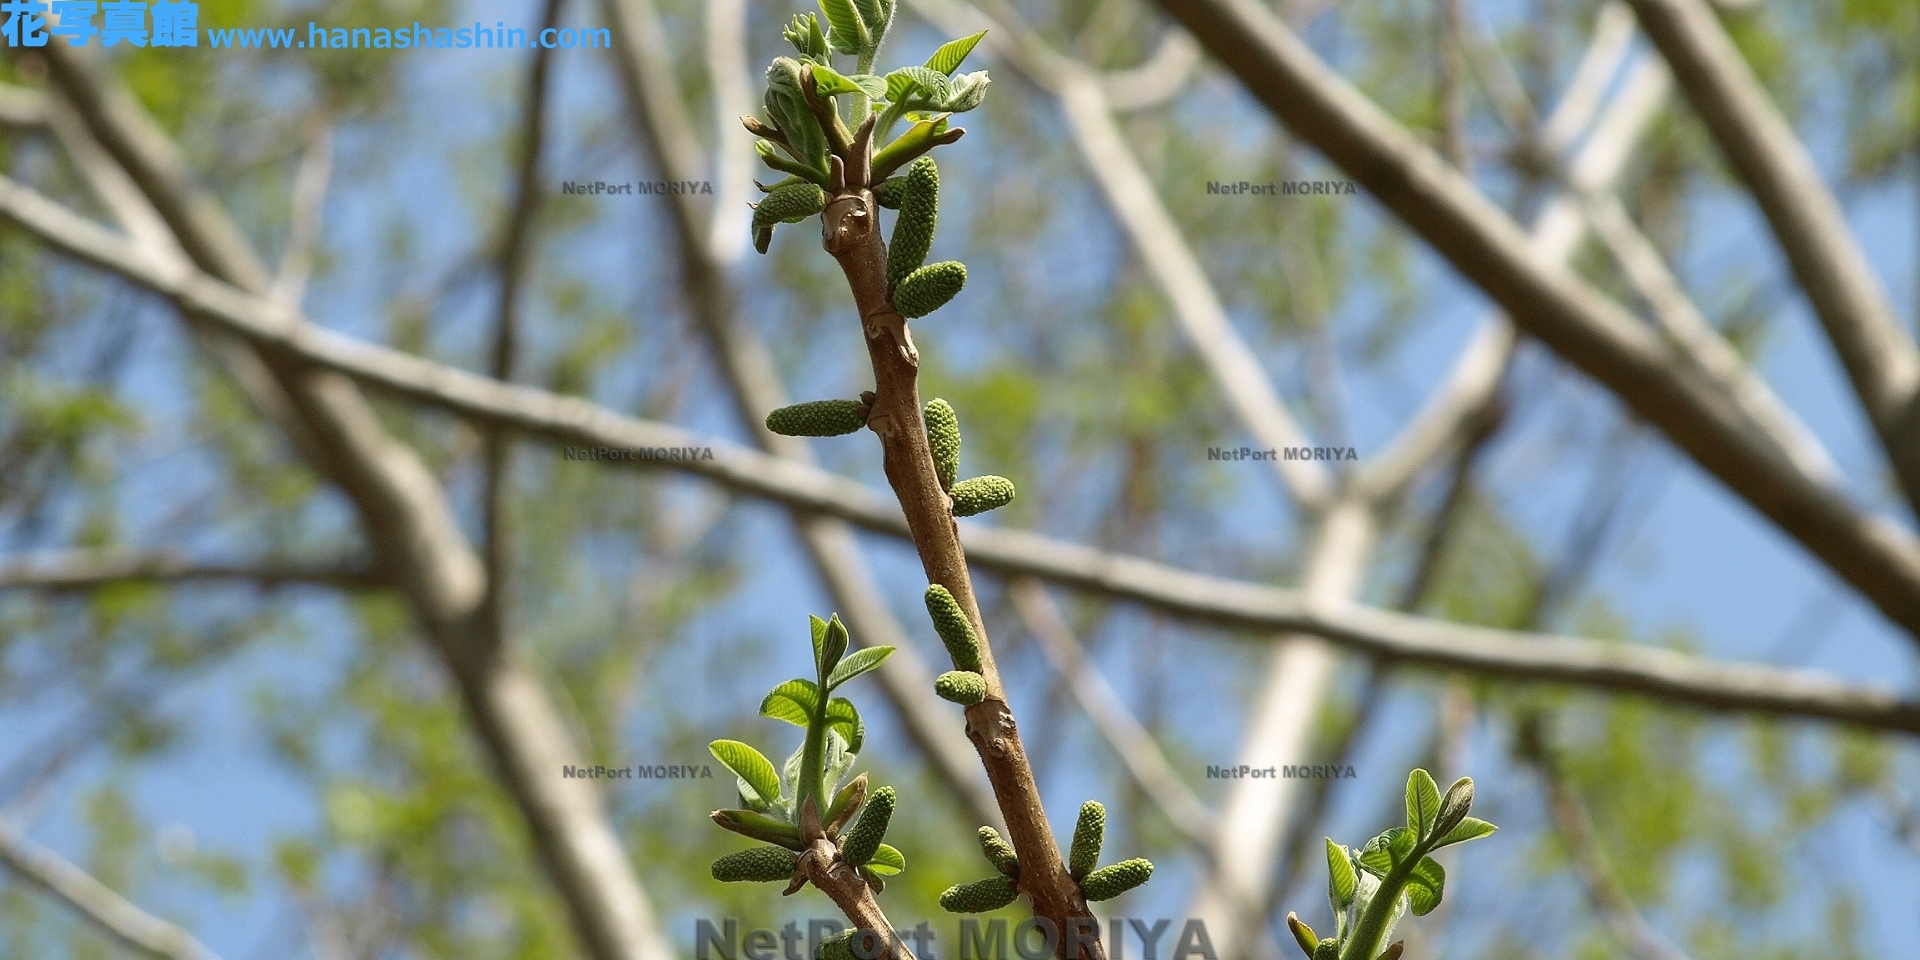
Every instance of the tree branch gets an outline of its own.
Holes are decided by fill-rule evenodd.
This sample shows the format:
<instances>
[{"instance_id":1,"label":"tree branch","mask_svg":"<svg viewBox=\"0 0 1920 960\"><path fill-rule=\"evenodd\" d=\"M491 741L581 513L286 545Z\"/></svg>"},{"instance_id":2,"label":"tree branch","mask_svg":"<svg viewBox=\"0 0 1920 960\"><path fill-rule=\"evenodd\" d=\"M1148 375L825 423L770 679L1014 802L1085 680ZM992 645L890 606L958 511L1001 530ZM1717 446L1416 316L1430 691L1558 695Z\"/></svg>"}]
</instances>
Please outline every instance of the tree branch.
<instances>
[{"instance_id":1,"label":"tree branch","mask_svg":"<svg viewBox=\"0 0 1920 960\"><path fill-rule=\"evenodd\" d=\"M23 837L13 825L0 820L0 863L20 878L58 900L122 946L156 960L220 960L217 956L188 932L139 908L73 863Z\"/></svg>"},{"instance_id":2,"label":"tree branch","mask_svg":"<svg viewBox=\"0 0 1920 960\"><path fill-rule=\"evenodd\" d=\"M1832 720L1873 729L1920 733L1920 705L1884 688L1845 684L1822 674L1716 662L1634 645L1515 633L1439 622L1345 604L1309 605L1298 592L1205 575L1015 530L969 525L962 534L971 561L1005 576L1027 575L1117 599L1133 601L1177 617L1236 629L1314 634L1354 651L1411 666L1636 693L1679 704ZM483 424L504 426L545 441L573 446L657 451L653 459L610 459L609 466L687 471L745 493L899 538L908 534L898 509L860 484L811 466L716 441L676 427L625 416L580 399L497 381L346 337L290 317L285 308L189 270L171 271L152 264L138 248L0 176L0 215L69 253L142 284L244 335L373 386Z\"/></svg>"},{"instance_id":3,"label":"tree branch","mask_svg":"<svg viewBox=\"0 0 1920 960\"><path fill-rule=\"evenodd\" d=\"M1848 228L1842 209L1808 153L1704 0L1628 0L1646 32L1673 69L1683 91L1767 217L1795 275L1826 330L1885 449L1910 505L1920 511L1920 350L1893 311L1882 286Z\"/></svg>"},{"instance_id":4,"label":"tree branch","mask_svg":"<svg viewBox=\"0 0 1920 960\"><path fill-rule=\"evenodd\" d=\"M0 129L32 130L44 126L47 121L47 96L36 90L9 84L0 84Z\"/></svg>"},{"instance_id":5,"label":"tree branch","mask_svg":"<svg viewBox=\"0 0 1920 960\"><path fill-rule=\"evenodd\" d=\"M1801 472L1710 375L1696 368L1676 348L1567 269L1546 263L1512 221L1432 152L1334 72L1283 24L1254 0L1161 0L1273 113L1322 150L1506 310L1521 326L1604 385L1743 499L1806 547L1910 634L1920 635L1920 549L1913 536L1889 521L1857 511L1841 492Z\"/></svg>"},{"instance_id":6,"label":"tree branch","mask_svg":"<svg viewBox=\"0 0 1920 960\"><path fill-rule=\"evenodd\" d=\"M215 563L191 561L170 550L86 549L31 556L0 558L0 590L33 590L57 592L87 591L124 583L141 582L166 583L227 582L250 584L266 588L307 584L357 591L381 589L384 584L360 563L303 564L274 561L243 563Z\"/></svg>"}]
</instances>

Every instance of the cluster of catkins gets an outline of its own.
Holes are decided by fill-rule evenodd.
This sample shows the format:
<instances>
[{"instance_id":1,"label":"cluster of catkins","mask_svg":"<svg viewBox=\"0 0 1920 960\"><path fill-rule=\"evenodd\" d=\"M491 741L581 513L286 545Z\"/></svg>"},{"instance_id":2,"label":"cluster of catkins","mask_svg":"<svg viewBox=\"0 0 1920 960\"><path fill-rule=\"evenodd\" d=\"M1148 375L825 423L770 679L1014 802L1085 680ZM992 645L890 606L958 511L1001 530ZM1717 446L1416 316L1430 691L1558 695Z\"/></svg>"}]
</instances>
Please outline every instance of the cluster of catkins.
<instances>
[{"instance_id":1,"label":"cluster of catkins","mask_svg":"<svg viewBox=\"0 0 1920 960\"><path fill-rule=\"evenodd\" d=\"M1014 484L1004 477L989 475L959 480L958 475L961 436L956 413L947 401L936 398L925 404L924 413L928 439L939 481L951 498L953 514L962 518L1003 507L1015 498ZM866 425L870 400L818 400L779 408L766 417L765 424L771 432L791 436L822 437L850 434ZM941 614L935 614L936 625L941 621Z\"/></svg>"},{"instance_id":2,"label":"cluster of catkins","mask_svg":"<svg viewBox=\"0 0 1920 960\"><path fill-rule=\"evenodd\" d=\"M1079 885L1086 900L1095 902L1111 899L1145 883L1153 873L1153 863L1143 858L1134 858L1104 867L1096 868L1104 839L1105 809L1099 802L1089 800L1081 807L1067 862L1070 874ZM998 875L948 888L938 899L942 907L954 913L981 913L1006 907L1016 899L1019 864L1014 848L990 826L982 826L977 833L984 857L999 871Z\"/></svg>"}]
</instances>

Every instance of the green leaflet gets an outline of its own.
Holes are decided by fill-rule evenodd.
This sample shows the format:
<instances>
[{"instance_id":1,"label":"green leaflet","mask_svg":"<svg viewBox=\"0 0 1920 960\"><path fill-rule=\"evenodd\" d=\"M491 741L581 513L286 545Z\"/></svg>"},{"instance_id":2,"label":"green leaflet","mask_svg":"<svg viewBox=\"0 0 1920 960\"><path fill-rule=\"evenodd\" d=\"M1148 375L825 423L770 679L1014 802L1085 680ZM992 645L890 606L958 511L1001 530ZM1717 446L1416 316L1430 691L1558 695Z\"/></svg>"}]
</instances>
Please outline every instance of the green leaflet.
<instances>
[{"instance_id":1,"label":"green leaflet","mask_svg":"<svg viewBox=\"0 0 1920 960\"><path fill-rule=\"evenodd\" d=\"M712 812L711 817L715 823L723 828L750 838L796 850L802 846L798 830L794 825L750 810L721 810Z\"/></svg>"},{"instance_id":2,"label":"green leaflet","mask_svg":"<svg viewBox=\"0 0 1920 960\"><path fill-rule=\"evenodd\" d=\"M1148 881L1153 871L1153 863L1143 858L1134 858L1089 872L1081 883L1082 892L1087 900L1096 902L1111 899Z\"/></svg>"},{"instance_id":3,"label":"green leaflet","mask_svg":"<svg viewBox=\"0 0 1920 960\"><path fill-rule=\"evenodd\" d=\"M1005 876L996 876L966 884L951 886L939 896L939 903L944 909L954 913L981 913L999 909L1012 903L1018 896L1013 880Z\"/></svg>"},{"instance_id":4,"label":"green leaflet","mask_svg":"<svg viewBox=\"0 0 1920 960\"><path fill-rule=\"evenodd\" d=\"M776 846L762 846L722 856L711 865L713 879L723 882L783 882L792 879L796 857L791 851Z\"/></svg>"},{"instance_id":5,"label":"green leaflet","mask_svg":"<svg viewBox=\"0 0 1920 960\"><path fill-rule=\"evenodd\" d=\"M877 646L863 649L841 660L833 669L827 681L828 690L831 690L858 676L877 668L896 650L892 646Z\"/></svg>"},{"instance_id":6,"label":"green leaflet","mask_svg":"<svg viewBox=\"0 0 1920 960\"><path fill-rule=\"evenodd\" d=\"M881 843L898 797L891 786L881 788L873 793L853 826L849 831L842 847L842 853L847 862L856 866L866 865L871 860Z\"/></svg>"},{"instance_id":7,"label":"green leaflet","mask_svg":"<svg viewBox=\"0 0 1920 960\"><path fill-rule=\"evenodd\" d=\"M935 679L935 692L940 698L965 706L970 706L980 703L985 699L987 690L984 679L980 674L968 671L948 671Z\"/></svg>"},{"instance_id":8,"label":"green leaflet","mask_svg":"<svg viewBox=\"0 0 1920 960\"><path fill-rule=\"evenodd\" d=\"M1098 862L1103 842L1106 818L1104 806L1097 801L1089 800L1084 803L1079 812L1074 834L1071 843L1068 864L1071 875L1077 880L1090 876Z\"/></svg>"},{"instance_id":9,"label":"green leaflet","mask_svg":"<svg viewBox=\"0 0 1920 960\"><path fill-rule=\"evenodd\" d=\"M1435 842L1434 849L1490 835L1498 828L1489 822L1466 815L1459 824Z\"/></svg>"},{"instance_id":10,"label":"green leaflet","mask_svg":"<svg viewBox=\"0 0 1920 960\"><path fill-rule=\"evenodd\" d=\"M766 416L765 425L771 432L785 436L828 437L850 434L866 426L866 407L858 401L833 399L804 402L776 409ZM819 187L805 184L817 191Z\"/></svg>"},{"instance_id":11,"label":"green leaflet","mask_svg":"<svg viewBox=\"0 0 1920 960\"><path fill-rule=\"evenodd\" d=\"M800 62L791 58L782 57L774 59L767 72L767 87L764 103L769 116L793 149L794 159L804 166L823 172L827 170L827 139L800 88Z\"/></svg>"},{"instance_id":12,"label":"green leaflet","mask_svg":"<svg viewBox=\"0 0 1920 960\"><path fill-rule=\"evenodd\" d=\"M806 181L796 180L773 189L760 203L754 205L753 225L756 229L770 226L780 222L795 223L817 214L824 208L827 198L826 192L819 185Z\"/></svg>"},{"instance_id":13,"label":"green leaflet","mask_svg":"<svg viewBox=\"0 0 1920 960\"><path fill-rule=\"evenodd\" d=\"M1004 875L1017 879L1018 871L1018 861L1016 852L1010 843L1003 839L992 826L982 826L977 833L984 857Z\"/></svg>"},{"instance_id":14,"label":"green leaflet","mask_svg":"<svg viewBox=\"0 0 1920 960\"><path fill-rule=\"evenodd\" d=\"M760 707L760 715L781 720L803 727L807 726L817 706L819 693L816 685L811 681L796 678L782 683L767 694Z\"/></svg>"},{"instance_id":15,"label":"green leaflet","mask_svg":"<svg viewBox=\"0 0 1920 960\"><path fill-rule=\"evenodd\" d=\"M818 19L812 12L794 16L793 20L783 32L783 36L790 42L803 57L818 62L826 60L830 55L826 39L819 25Z\"/></svg>"},{"instance_id":16,"label":"green leaflet","mask_svg":"<svg viewBox=\"0 0 1920 960\"><path fill-rule=\"evenodd\" d=\"M1417 844L1413 831L1406 828L1394 828L1371 839L1362 848L1359 860L1361 867L1376 876L1384 878L1392 868L1408 859Z\"/></svg>"},{"instance_id":17,"label":"green leaflet","mask_svg":"<svg viewBox=\"0 0 1920 960\"><path fill-rule=\"evenodd\" d=\"M1335 914L1339 914L1354 902L1358 887L1358 879L1347 848L1334 842L1331 838L1326 838L1326 850L1329 873L1329 900Z\"/></svg>"},{"instance_id":18,"label":"green leaflet","mask_svg":"<svg viewBox=\"0 0 1920 960\"><path fill-rule=\"evenodd\" d=\"M924 410L925 426L937 476L943 489L950 489L956 481L962 440L955 411L945 399L936 398L926 403Z\"/></svg>"},{"instance_id":19,"label":"green leaflet","mask_svg":"<svg viewBox=\"0 0 1920 960\"><path fill-rule=\"evenodd\" d=\"M842 54L857 55L867 49L871 41L867 28L851 0L819 0L819 4L830 26L828 38L834 49Z\"/></svg>"},{"instance_id":20,"label":"green leaflet","mask_svg":"<svg viewBox=\"0 0 1920 960\"><path fill-rule=\"evenodd\" d=\"M1407 826L1417 839L1427 839L1437 821L1441 799L1437 785L1432 777L1426 770L1417 768L1409 775L1405 795L1405 807Z\"/></svg>"},{"instance_id":21,"label":"green leaflet","mask_svg":"<svg viewBox=\"0 0 1920 960\"><path fill-rule=\"evenodd\" d=\"M1443 837L1465 820L1473 800L1474 788L1472 778L1462 777L1455 781L1441 801L1439 813L1435 824L1429 834L1435 837Z\"/></svg>"},{"instance_id":22,"label":"green leaflet","mask_svg":"<svg viewBox=\"0 0 1920 960\"><path fill-rule=\"evenodd\" d=\"M1289 912L1287 919L1288 926L1296 941L1306 955L1311 958L1319 947L1320 939L1310 926L1300 920L1294 912Z\"/></svg>"},{"instance_id":23,"label":"green leaflet","mask_svg":"<svg viewBox=\"0 0 1920 960\"><path fill-rule=\"evenodd\" d=\"M777 803L781 797L778 773L770 761L756 749L742 742L722 739L709 744L710 753L738 777L742 784L762 802L769 805Z\"/></svg>"},{"instance_id":24,"label":"green leaflet","mask_svg":"<svg viewBox=\"0 0 1920 960\"><path fill-rule=\"evenodd\" d=\"M952 486L951 495L954 502L953 513L959 517L971 516L1005 506L1015 498L1015 488L1011 481L999 476L987 475L962 481Z\"/></svg>"},{"instance_id":25,"label":"green leaflet","mask_svg":"<svg viewBox=\"0 0 1920 960\"><path fill-rule=\"evenodd\" d=\"M908 275L923 265L928 254L937 225L939 178L936 164L931 157L922 156L908 165L897 218L888 251L887 276L890 284L898 284Z\"/></svg>"},{"instance_id":26,"label":"green leaflet","mask_svg":"<svg viewBox=\"0 0 1920 960\"><path fill-rule=\"evenodd\" d=\"M967 274L965 266L957 261L943 261L914 269L900 280L895 287L893 297L895 307L902 316L910 319L924 316L942 307L956 296L965 285Z\"/></svg>"},{"instance_id":27,"label":"green leaflet","mask_svg":"<svg viewBox=\"0 0 1920 960\"><path fill-rule=\"evenodd\" d=\"M905 856L897 849L886 843L880 843L872 858L864 866L869 873L883 877L897 875L905 870Z\"/></svg>"},{"instance_id":28,"label":"green leaflet","mask_svg":"<svg viewBox=\"0 0 1920 960\"><path fill-rule=\"evenodd\" d=\"M979 643L971 623L962 611L957 601L944 586L934 584L929 586L925 594L925 604L936 631L945 645L957 669L977 673L981 670Z\"/></svg>"},{"instance_id":29,"label":"green leaflet","mask_svg":"<svg viewBox=\"0 0 1920 960\"><path fill-rule=\"evenodd\" d=\"M987 31L982 31L972 35L954 40L942 45L925 63L925 68L945 75L951 75L962 63L970 52L984 36Z\"/></svg>"},{"instance_id":30,"label":"green leaflet","mask_svg":"<svg viewBox=\"0 0 1920 960\"><path fill-rule=\"evenodd\" d=\"M887 82L885 78L869 74L843 75L829 65L817 63L813 66L816 93L821 96L834 97L849 94L864 94L873 99L883 98L887 90Z\"/></svg>"},{"instance_id":31,"label":"green leaflet","mask_svg":"<svg viewBox=\"0 0 1920 960\"><path fill-rule=\"evenodd\" d=\"M1441 865L1430 857L1422 857L1413 870L1408 882L1407 891L1412 912L1417 916L1425 916L1440 904L1444 889L1445 873Z\"/></svg>"},{"instance_id":32,"label":"green leaflet","mask_svg":"<svg viewBox=\"0 0 1920 960\"><path fill-rule=\"evenodd\" d=\"M827 722L829 729L840 733L846 741L848 751L857 754L863 745L864 735L864 723L851 702L844 698L832 698L829 703L827 713Z\"/></svg>"}]
</instances>

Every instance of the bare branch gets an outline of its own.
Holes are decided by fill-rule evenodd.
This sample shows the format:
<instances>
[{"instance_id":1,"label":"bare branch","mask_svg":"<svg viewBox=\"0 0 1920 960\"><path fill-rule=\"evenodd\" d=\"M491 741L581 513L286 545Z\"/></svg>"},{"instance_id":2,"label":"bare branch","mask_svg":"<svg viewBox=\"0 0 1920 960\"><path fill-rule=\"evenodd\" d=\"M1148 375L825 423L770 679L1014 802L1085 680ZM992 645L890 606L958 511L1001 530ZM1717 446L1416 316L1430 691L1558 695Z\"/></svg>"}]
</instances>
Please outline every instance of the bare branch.
<instances>
[{"instance_id":1,"label":"bare branch","mask_svg":"<svg viewBox=\"0 0 1920 960\"><path fill-rule=\"evenodd\" d=\"M1607 387L1637 414L1662 430L1678 447L1824 562L1908 632L1920 637L1920 549L1912 535L1889 520L1859 512L1840 491L1802 473L1712 377L1692 364L1673 345L1570 271L1542 260L1527 236L1460 175L1333 71L1282 23L1254 0L1163 0L1163 6L1197 35L1274 114L1321 149L1497 302L1525 329Z\"/></svg>"},{"instance_id":2,"label":"bare branch","mask_svg":"<svg viewBox=\"0 0 1920 960\"><path fill-rule=\"evenodd\" d=\"M289 234L272 286L272 295L295 304L301 301L312 272L314 258L320 239L323 204L332 170L333 128L329 119L317 115L311 119L311 140L296 171L293 184Z\"/></svg>"},{"instance_id":3,"label":"bare branch","mask_svg":"<svg viewBox=\"0 0 1920 960\"><path fill-rule=\"evenodd\" d=\"M1799 282L1821 320L1888 455L1910 505L1920 511L1920 352L1895 314L1885 292L1848 227L1842 209L1808 153L1704 0L1628 0L1646 31L1672 67L1683 91L1761 207Z\"/></svg>"},{"instance_id":4,"label":"bare branch","mask_svg":"<svg viewBox=\"0 0 1920 960\"><path fill-rule=\"evenodd\" d=\"M74 864L22 836L12 825L0 820L0 863L20 878L65 904L83 919L126 948L156 960L220 960L216 955L186 931L141 909Z\"/></svg>"},{"instance_id":5,"label":"bare branch","mask_svg":"<svg viewBox=\"0 0 1920 960\"><path fill-rule=\"evenodd\" d=\"M9 84L0 84L0 129L11 129L28 130L43 126L47 121L47 97L39 91Z\"/></svg>"},{"instance_id":6,"label":"bare branch","mask_svg":"<svg viewBox=\"0 0 1920 960\"><path fill-rule=\"evenodd\" d=\"M1093 665L1043 585L1031 577L1020 577L1011 583L1008 591L1017 613L1101 736L1105 739L1137 785L1147 795L1177 832L1203 852L1209 849L1211 837L1203 827L1215 817L1170 764L1151 735L1132 715L1117 693Z\"/></svg>"},{"instance_id":7,"label":"bare branch","mask_svg":"<svg viewBox=\"0 0 1920 960\"><path fill-rule=\"evenodd\" d=\"M243 563L215 563L191 561L170 550L139 550L93 549L0 558L0 590L86 591L124 583L175 583L228 582L270 587L309 584L356 591L380 589L382 585L372 572L355 563L299 564L274 561Z\"/></svg>"},{"instance_id":8,"label":"bare branch","mask_svg":"<svg viewBox=\"0 0 1920 960\"><path fill-rule=\"evenodd\" d=\"M1344 604L1310 604L1297 592L1184 571L1151 561L1079 546L1032 533L968 523L961 532L971 561L1005 576L1027 575L1118 599L1134 601L1183 619L1266 633L1317 635L1351 650L1412 666L1628 692L1713 710L1738 710L1833 720L1872 729L1920 733L1920 705L1884 688L1849 685L1817 673L1713 662L1645 647L1461 626ZM610 466L685 471L752 495L887 535L904 538L907 528L894 505L862 485L812 466L730 445L668 425L620 415L583 399L507 384L347 337L290 317L284 307L190 271L183 276L153 265L138 248L0 176L0 215L67 252L125 276L262 344L376 387L484 424L503 426L534 438L565 445L658 451L657 458L608 460Z\"/></svg>"}]
</instances>

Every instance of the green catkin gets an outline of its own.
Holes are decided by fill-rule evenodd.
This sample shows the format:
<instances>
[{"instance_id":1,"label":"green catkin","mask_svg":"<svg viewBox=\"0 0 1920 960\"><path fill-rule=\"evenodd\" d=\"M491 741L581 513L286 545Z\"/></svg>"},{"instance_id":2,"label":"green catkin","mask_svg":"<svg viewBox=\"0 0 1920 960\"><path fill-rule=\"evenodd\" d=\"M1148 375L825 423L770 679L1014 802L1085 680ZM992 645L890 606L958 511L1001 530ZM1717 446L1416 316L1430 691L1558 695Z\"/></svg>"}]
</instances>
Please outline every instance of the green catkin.
<instances>
[{"instance_id":1,"label":"green catkin","mask_svg":"<svg viewBox=\"0 0 1920 960\"><path fill-rule=\"evenodd\" d=\"M969 479L955 484L950 492L954 504L953 510L954 516L965 517L993 510L1006 505L1015 498L1015 488L1011 481L999 476L988 475Z\"/></svg>"},{"instance_id":2,"label":"green catkin","mask_svg":"<svg viewBox=\"0 0 1920 960\"><path fill-rule=\"evenodd\" d=\"M925 425L937 476L943 489L950 489L956 481L961 444L961 436L955 411L945 399L935 398L926 404L924 410Z\"/></svg>"},{"instance_id":3,"label":"green catkin","mask_svg":"<svg viewBox=\"0 0 1920 960\"><path fill-rule=\"evenodd\" d=\"M858 931L848 930L822 940L816 954L817 960L853 960L851 949L852 938Z\"/></svg>"},{"instance_id":4,"label":"green catkin","mask_svg":"<svg viewBox=\"0 0 1920 960\"><path fill-rule=\"evenodd\" d=\"M981 668L979 643L971 623L962 611L957 601L945 587L935 584L929 586L925 595L925 603L931 619L957 669L978 673Z\"/></svg>"},{"instance_id":5,"label":"green catkin","mask_svg":"<svg viewBox=\"0 0 1920 960\"><path fill-rule=\"evenodd\" d=\"M980 674L968 671L948 671L935 679L935 692L943 699L965 706L972 706L984 700L986 695L986 685L984 679Z\"/></svg>"},{"instance_id":6,"label":"green catkin","mask_svg":"<svg viewBox=\"0 0 1920 960\"><path fill-rule=\"evenodd\" d=\"M778 882L790 880L793 874L796 857L791 851L776 846L762 846L726 855L713 862L711 872L715 880L725 882Z\"/></svg>"},{"instance_id":7,"label":"green catkin","mask_svg":"<svg viewBox=\"0 0 1920 960\"><path fill-rule=\"evenodd\" d=\"M753 225L756 249L763 254L768 250L774 224L781 222L798 222L823 211L827 198L824 190L813 182L796 180L776 187L758 204L754 206Z\"/></svg>"},{"instance_id":8,"label":"green catkin","mask_svg":"<svg viewBox=\"0 0 1920 960\"><path fill-rule=\"evenodd\" d=\"M957 261L944 261L915 269L899 281L894 290L894 305L902 316L909 319L922 317L940 308L956 296L965 285L967 274L965 266Z\"/></svg>"},{"instance_id":9,"label":"green catkin","mask_svg":"<svg viewBox=\"0 0 1920 960\"><path fill-rule=\"evenodd\" d=\"M951 886L939 896L939 903L944 909L954 913L981 913L1003 908L1017 899L1018 894L1013 880L1005 876L997 876L966 884Z\"/></svg>"},{"instance_id":10,"label":"green catkin","mask_svg":"<svg viewBox=\"0 0 1920 960\"><path fill-rule=\"evenodd\" d=\"M899 212L889 246L887 276L890 284L898 284L925 263L937 225L939 184L937 168L931 157L922 156L911 163L905 175L904 189L900 191Z\"/></svg>"},{"instance_id":11,"label":"green catkin","mask_svg":"<svg viewBox=\"0 0 1920 960\"><path fill-rule=\"evenodd\" d=\"M1090 800L1085 802L1080 810L1070 848L1069 861L1070 874L1076 879L1084 878L1093 871L1098 862L1104 838L1105 814L1104 806L1097 801Z\"/></svg>"},{"instance_id":12,"label":"green catkin","mask_svg":"<svg viewBox=\"0 0 1920 960\"><path fill-rule=\"evenodd\" d=\"M777 409L768 414L765 421L767 428L774 433L789 436L816 437L832 437L853 433L866 425L866 408L859 401L835 399L805 402Z\"/></svg>"},{"instance_id":13,"label":"green catkin","mask_svg":"<svg viewBox=\"0 0 1920 960\"><path fill-rule=\"evenodd\" d=\"M1313 960L1337 960L1339 953L1339 944L1331 939L1322 941L1313 954Z\"/></svg>"},{"instance_id":14,"label":"green catkin","mask_svg":"<svg viewBox=\"0 0 1920 960\"><path fill-rule=\"evenodd\" d=\"M896 176L887 179L874 188L877 203L883 208L897 210L901 208L904 198L904 188L906 181L905 176Z\"/></svg>"},{"instance_id":15,"label":"green catkin","mask_svg":"<svg viewBox=\"0 0 1920 960\"><path fill-rule=\"evenodd\" d=\"M1018 877L1018 862L1017 855L1011 844L1001 837L992 826L982 826L977 832L984 856L1003 874L1009 877Z\"/></svg>"},{"instance_id":16,"label":"green catkin","mask_svg":"<svg viewBox=\"0 0 1920 960\"><path fill-rule=\"evenodd\" d=\"M841 853L847 862L855 866L865 865L871 860L880 845L886 831L898 797L891 786L881 788L872 795L848 834Z\"/></svg>"},{"instance_id":17,"label":"green catkin","mask_svg":"<svg viewBox=\"0 0 1920 960\"><path fill-rule=\"evenodd\" d=\"M1144 858L1136 858L1091 871L1081 882L1082 893L1088 901L1096 902L1111 899L1146 882L1152 874L1153 864Z\"/></svg>"}]
</instances>

